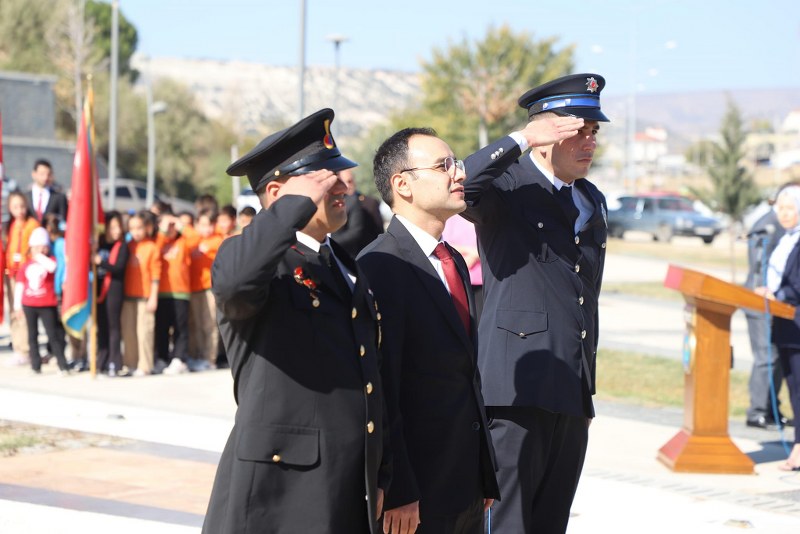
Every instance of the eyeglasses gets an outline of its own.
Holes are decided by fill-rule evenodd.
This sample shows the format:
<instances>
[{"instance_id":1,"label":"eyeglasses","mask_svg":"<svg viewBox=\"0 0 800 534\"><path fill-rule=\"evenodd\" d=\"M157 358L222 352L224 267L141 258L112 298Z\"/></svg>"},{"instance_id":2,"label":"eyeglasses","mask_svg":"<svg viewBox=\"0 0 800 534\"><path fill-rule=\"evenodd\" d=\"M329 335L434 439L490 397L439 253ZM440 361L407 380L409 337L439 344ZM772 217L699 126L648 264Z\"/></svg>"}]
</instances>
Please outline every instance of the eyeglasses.
<instances>
[{"instance_id":1,"label":"eyeglasses","mask_svg":"<svg viewBox=\"0 0 800 534\"><path fill-rule=\"evenodd\" d=\"M465 171L464 161L460 160L457 160L451 156L446 156L443 161L435 165L428 167L420 167L404 169L399 172L410 172L420 170L441 170L450 176L450 178L455 179L457 170Z\"/></svg>"}]
</instances>

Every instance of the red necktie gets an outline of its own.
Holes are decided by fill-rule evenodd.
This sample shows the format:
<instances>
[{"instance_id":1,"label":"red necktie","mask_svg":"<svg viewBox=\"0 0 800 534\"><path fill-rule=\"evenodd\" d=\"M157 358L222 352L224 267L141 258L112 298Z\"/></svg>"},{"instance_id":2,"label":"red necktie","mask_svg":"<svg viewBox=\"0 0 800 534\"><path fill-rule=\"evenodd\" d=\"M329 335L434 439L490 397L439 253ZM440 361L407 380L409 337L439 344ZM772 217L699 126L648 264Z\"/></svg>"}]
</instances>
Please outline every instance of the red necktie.
<instances>
[{"instance_id":1,"label":"red necktie","mask_svg":"<svg viewBox=\"0 0 800 534\"><path fill-rule=\"evenodd\" d=\"M36 210L37 218L41 223L42 217L42 208L43 192L40 190L38 198L37 206Z\"/></svg>"},{"instance_id":2,"label":"red necktie","mask_svg":"<svg viewBox=\"0 0 800 534\"><path fill-rule=\"evenodd\" d=\"M470 315L467 296L463 281L456 268L455 263L451 254L444 242L440 242L433 251L434 255L441 261L442 266L453 303L460 318L464 326L468 336L470 335Z\"/></svg>"}]
</instances>

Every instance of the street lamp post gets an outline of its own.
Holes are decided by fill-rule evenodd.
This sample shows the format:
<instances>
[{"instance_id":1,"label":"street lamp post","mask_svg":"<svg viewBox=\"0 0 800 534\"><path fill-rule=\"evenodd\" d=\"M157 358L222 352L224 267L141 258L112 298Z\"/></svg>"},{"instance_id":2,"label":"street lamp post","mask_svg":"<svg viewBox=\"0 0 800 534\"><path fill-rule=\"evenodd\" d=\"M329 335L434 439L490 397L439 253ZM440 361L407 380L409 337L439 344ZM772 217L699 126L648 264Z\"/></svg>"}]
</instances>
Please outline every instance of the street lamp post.
<instances>
[{"instance_id":1,"label":"street lamp post","mask_svg":"<svg viewBox=\"0 0 800 534\"><path fill-rule=\"evenodd\" d=\"M117 99L118 67L118 41L118 30L119 0L112 0L111 59L110 90L109 129L109 152L108 189L109 209L114 209L115 205L115 190L117 155Z\"/></svg>"},{"instance_id":2,"label":"street lamp post","mask_svg":"<svg viewBox=\"0 0 800 534\"><path fill-rule=\"evenodd\" d=\"M298 120L304 118L305 113L304 109L305 105L304 82L306 65L305 64L305 52L306 30L306 0L300 0L300 30L299 65L299 78L298 82L299 88L299 99L298 106L299 116Z\"/></svg>"},{"instance_id":3,"label":"street lamp post","mask_svg":"<svg viewBox=\"0 0 800 534\"><path fill-rule=\"evenodd\" d=\"M327 40L333 43L334 47L335 68L334 73L335 80L334 81L334 96L333 101L334 109L338 112L339 100L340 74L340 48L342 43L347 41L350 39L343 35L337 34L333 34L326 37Z\"/></svg>"},{"instance_id":4,"label":"street lamp post","mask_svg":"<svg viewBox=\"0 0 800 534\"><path fill-rule=\"evenodd\" d=\"M155 142L155 127L154 118L156 114L163 112L167 109L166 103L159 101L153 102L152 88L148 80L146 87L147 115L147 125L148 131L147 140L148 144L147 157L146 206L149 208L154 202L155 161L155 153L156 149Z\"/></svg>"}]
</instances>

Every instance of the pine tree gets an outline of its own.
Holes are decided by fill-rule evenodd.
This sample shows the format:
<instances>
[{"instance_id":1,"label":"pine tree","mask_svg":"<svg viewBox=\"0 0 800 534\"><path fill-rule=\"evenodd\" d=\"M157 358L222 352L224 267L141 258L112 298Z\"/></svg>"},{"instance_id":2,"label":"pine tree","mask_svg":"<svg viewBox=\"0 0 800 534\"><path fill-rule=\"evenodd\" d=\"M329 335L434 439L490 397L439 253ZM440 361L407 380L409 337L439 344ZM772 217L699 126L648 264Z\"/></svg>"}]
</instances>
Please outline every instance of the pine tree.
<instances>
[{"instance_id":1,"label":"pine tree","mask_svg":"<svg viewBox=\"0 0 800 534\"><path fill-rule=\"evenodd\" d=\"M745 156L744 145L746 138L741 112L733 101L729 101L727 110L722 120L720 131L721 140L712 144L711 157L706 166L713 187L710 192L694 192L705 202L731 218L730 231L731 235L730 250L732 281L736 275L733 248L735 237L747 208L759 202L761 197L751 174L743 164Z\"/></svg>"}]
</instances>

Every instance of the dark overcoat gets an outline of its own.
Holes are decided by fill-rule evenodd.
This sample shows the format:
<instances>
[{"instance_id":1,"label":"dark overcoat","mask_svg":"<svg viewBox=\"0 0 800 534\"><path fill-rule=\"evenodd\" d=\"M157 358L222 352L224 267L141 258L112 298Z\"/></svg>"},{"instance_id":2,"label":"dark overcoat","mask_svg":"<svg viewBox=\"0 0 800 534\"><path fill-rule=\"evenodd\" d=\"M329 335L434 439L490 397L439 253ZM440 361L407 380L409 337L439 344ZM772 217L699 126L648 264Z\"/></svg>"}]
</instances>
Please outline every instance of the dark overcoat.
<instances>
[{"instance_id":1,"label":"dark overcoat","mask_svg":"<svg viewBox=\"0 0 800 534\"><path fill-rule=\"evenodd\" d=\"M334 245L334 253L358 276L352 295L337 287L332 271L323 265L317 253L297 242L295 232L306 225L317 209L308 197L287 195L256 215L241 235L224 240L212 268L213 291L218 308L218 323L234 378L234 394L238 403L235 424L220 460L203 529L205 534L294 534L300 532L331 533L378 532L374 522L377 488L387 486L389 473L384 454L383 398L378 361L379 326L376 307L364 275L342 249Z\"/></svg>"}]
</instances>

